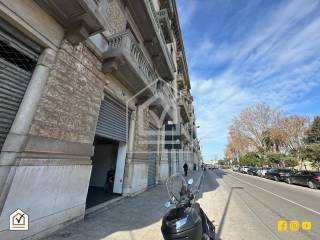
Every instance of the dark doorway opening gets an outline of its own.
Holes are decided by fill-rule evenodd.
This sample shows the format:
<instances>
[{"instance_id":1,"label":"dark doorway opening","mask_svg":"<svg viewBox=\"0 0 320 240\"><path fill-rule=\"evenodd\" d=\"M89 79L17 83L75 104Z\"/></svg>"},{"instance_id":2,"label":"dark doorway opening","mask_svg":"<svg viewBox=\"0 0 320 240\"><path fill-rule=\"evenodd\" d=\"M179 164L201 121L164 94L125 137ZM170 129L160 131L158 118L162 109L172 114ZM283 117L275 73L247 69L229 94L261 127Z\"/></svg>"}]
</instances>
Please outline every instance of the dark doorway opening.
<instances>
[{"instance_id":1,"label":"dark doorway opening","mask_svg":"<svg viewBox=\"0 0 320 240\"><path fill-rule=\"evenodd\" d=\"M86 204L87 209L105 202L122 195L120 194L113 193L113 187L115 175L117 157L119 142L109 139L102 137L96 135L94 142L94 155L92 158L92 170L91 175L87 197Z\"/></svg>"}]
</instances>

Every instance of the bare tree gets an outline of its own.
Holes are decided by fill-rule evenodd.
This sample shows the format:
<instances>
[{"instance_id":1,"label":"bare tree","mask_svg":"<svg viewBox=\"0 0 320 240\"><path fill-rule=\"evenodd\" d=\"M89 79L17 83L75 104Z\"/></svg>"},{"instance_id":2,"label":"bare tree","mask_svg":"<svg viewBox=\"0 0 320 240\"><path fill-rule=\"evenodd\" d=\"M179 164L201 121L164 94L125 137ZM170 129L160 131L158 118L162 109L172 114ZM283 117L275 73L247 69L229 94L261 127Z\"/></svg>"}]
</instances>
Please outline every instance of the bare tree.
<instances>
[{"instance_id":1,"label":"bare tree","mask_svg":"<svg viewBox=\"0 0 320 240\"><path fill-rule=\"evenodd\" d=\"M246 137L241 135L241 133L239 129L238 121L234 121L234 124L230 126L229 131L228 144L225 150L225 157L228 157L228 154L233 156L232 157L232 158L237 160L238 163L240 158L241 157L243 156L248 152L249 148L249 141Z\"/></svg>"},{"instance_id":2,"label":"bare tree","mask_svg":"<svg viewBox=\"0 0 320 240\"><path fill-rule=\"evenodd\" d=\"M306 131L310 124L309 118L304 116L283 116L280 112L265 105L258 105L243 110L238 117L234 119L229 129L228 145L226 146L225 153L226 159L231 157L238 160L249 152L255 151L259 154L261 161L264 161L267 155L278 156L277 154L287 154L295 149L295 155L297 156L297 160L302 162L299 151L300 151Z\"/></svg>"},{"instance_id":3,"label":"bare tree","mask_svg":"<svg viewBox=\"0 0 320 240\"><path fill-rule=\"evenodd\" d=\"M310 120L308 117L304 116L299 116L293 115L295 116L290 116L282 118L280 124L280 131L282 135L282 138L285 143L285 150L287 153L290 152L294 152L295 157L296 155L296 160L300 163L300 167L302 170L304 163L304 158L300 156L302 155L301 150L304 143L303 141L305 137L305 135L310 125Z\"/></svg>"},{"instance_id":4,"label":"bare tree","mask_svg":"<svg viewBox=\"0 0 320 240\"><path fill-rule=\"evenodd\" d=\"M310 125L310 120L309 118L305 116L300 116L294 115L292 116L284 117L280 119L279 133L280 133L285 144L286 150L288 151L300 148L303 144L303 139L305 138L305 134Z\"/></svg>"},{"instance_id":5,"label":"bare tree","mask_svg":"<svg viewBox=\"0 0 320 240\"><path fill-rule=\"evenodd\" d=\"M271 129L276 128L277 125L281 116L279 112L267 106L263 105L258 105L254 107L248 108L241 112L239 116L234 122L235 126L238 126L238 130L242 136L246 138L252 146L256 148L258 151L262 150L266 150L265 137L265 133Z\"/></svg>"}]
</instances>

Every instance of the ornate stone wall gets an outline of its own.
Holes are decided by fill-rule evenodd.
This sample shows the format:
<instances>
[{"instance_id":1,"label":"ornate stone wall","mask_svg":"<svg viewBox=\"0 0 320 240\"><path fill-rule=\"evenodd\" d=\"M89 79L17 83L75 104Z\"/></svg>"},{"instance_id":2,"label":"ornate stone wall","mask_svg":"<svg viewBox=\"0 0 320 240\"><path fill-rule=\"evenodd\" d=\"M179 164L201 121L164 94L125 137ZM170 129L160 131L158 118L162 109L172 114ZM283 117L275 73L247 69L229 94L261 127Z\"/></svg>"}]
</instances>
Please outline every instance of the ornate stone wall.
<instances>
[{"instance_id":1,"label":"ornate stone wall","mask_svg":"<svg viewBox=\"0 0 320 240\"><path fill-rule=\"evenodd\" d=\"M48 137L71 142L92 143L94 136L96 124L105 83L105 77L101 72L101 62L90 51L85 45L81 43L77 46L72 46L65 40L58 51L55 65L51 71L41 100L40 105L35 116L31 127L30 134L44 137Z\"/></svg>"},{"instance_id":2,"label":"ornate stone wall","mask_svg":"<svg viewBox=\"0 0 320 240\"><path fill-rule=\"evenodd\" d=\"M110 35L124 31L126 27L126 18L123 11L122 12L121 3L118 1L120 0L108 0L107 8L106 10L108 18L108 23L107 27L105 31L105 34Z\"/></svg>"}]
</instances>

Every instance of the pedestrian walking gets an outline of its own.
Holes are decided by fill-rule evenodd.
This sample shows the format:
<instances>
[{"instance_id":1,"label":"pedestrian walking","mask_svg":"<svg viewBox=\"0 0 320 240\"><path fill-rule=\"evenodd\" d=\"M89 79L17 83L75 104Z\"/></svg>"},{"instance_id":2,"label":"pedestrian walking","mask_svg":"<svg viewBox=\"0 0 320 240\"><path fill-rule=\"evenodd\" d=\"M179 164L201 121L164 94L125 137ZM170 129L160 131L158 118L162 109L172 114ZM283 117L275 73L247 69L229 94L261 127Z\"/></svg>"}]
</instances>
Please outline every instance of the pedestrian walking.
<instances>
[{"instance_id":1,"label":"pedestrian walking","mask_svg":"<svg viewBox=\"0 0 320 240\"><path fill-rule=\"evenodd\" d=\"M184 170L185 176L187 176L188 168L188 166L186 162L183 166Z\"/></svg>"}]
</instances>

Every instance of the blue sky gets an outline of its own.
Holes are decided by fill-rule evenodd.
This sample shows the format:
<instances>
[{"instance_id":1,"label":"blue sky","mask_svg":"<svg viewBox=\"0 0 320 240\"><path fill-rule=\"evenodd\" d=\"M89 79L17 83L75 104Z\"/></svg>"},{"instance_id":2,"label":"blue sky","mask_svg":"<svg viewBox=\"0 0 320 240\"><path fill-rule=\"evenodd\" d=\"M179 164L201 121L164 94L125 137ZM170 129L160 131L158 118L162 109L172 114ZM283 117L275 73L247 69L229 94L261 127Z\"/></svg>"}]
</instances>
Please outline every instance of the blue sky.
<instances>
[{"instance_id":1,"label":"blue sky","mask_svg":"<svg viewBox=\"0 0 320 240\"><path fill-rule=\"evenodd\" d=\"M320 0L177 0L179 14L183 35L188 64L197 121L199 138L205 160L213 159L215 155L223 156L224 147L227 141L228 128L232 120L242 109L259 103L263 103L278 109L285 114L294 114L314 116L320 114Z\"/></svg>"}]
</instances>

